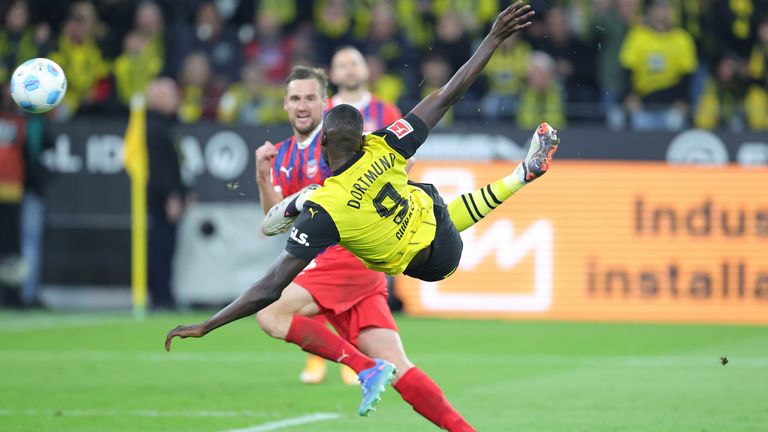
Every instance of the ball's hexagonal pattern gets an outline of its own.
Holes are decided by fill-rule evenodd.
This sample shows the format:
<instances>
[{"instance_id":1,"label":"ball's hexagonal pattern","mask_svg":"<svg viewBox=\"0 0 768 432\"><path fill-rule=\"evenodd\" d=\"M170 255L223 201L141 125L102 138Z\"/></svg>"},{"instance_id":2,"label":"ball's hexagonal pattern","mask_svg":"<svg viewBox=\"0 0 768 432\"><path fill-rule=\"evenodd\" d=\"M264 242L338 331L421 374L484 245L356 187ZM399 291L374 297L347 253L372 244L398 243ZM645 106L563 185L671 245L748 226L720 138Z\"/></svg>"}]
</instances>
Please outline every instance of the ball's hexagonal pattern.
<instances>
[{"instance_id":1,"label":"ball's hexagonal pattern","mask_svg":"<svg viewBox=\"0 0 768 432\"><path fill-rule=\"evenodd\" d=\"M11 79L11 95L18 106L24 110L33 113L43 113L49 111L59 104L66 93L67 83L65 74L61 67L51 60L43 58L38 58L24 61L14 72Z\"/></svg>"}]
</instances>

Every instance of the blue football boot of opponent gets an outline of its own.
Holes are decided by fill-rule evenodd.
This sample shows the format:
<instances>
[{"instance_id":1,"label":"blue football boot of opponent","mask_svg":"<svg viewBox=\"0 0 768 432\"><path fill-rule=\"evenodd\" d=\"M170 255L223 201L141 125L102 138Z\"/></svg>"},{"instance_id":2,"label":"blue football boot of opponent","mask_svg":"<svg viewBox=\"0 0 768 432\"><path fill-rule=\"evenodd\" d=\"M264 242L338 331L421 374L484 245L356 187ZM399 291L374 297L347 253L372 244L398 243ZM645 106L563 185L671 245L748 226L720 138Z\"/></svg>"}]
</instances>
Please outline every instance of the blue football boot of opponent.
<instances>
[{"instance_id":1,"label":"blue football boot of opponent","mask_svg":"<svg viewBox=\"0 0 768 432\"><path fill-rule=\"evenodd\" d=\"M375 410L375 406L381 401L381 395L393 378L396 369L394 365L384 360L378 359L374 359L376 364L372 367L364 370L358 374L358 378L361 383L362 391L362 401L358 411L359 416L368 416L371 412Z\"/></svg>"}]
</instances>

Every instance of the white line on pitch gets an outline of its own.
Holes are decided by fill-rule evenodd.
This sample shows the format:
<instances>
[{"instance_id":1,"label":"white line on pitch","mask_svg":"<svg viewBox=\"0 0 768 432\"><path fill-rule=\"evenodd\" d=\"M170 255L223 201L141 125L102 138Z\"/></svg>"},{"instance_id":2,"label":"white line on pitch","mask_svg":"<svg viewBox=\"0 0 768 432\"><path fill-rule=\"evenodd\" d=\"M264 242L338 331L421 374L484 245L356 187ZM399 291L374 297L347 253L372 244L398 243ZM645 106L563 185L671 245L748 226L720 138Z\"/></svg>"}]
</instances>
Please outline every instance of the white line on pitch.
<instances>
[{"instance_id":1,"label":"white line on pitch","mask_svg":"<svg viewBox=\"0 0 768 432\"><path fill-rule=\"evenodd\" d=\"M305 424L336 419L341 417L341 415L336 413L314 413L312 414L275 421L265 423L249 427L238 429L231 429L223 432L263 432L272 431Z\"/></svg>"},{"instance_id":2,"label":"white line on pitch","mask_svg":"<svg viewBox=\"0 0 768 432\"><path fill-rule=\"evenodd\" d=\"M164 411L144 409L124 410L88 409L0 409L0 416L14 416L19 415L42 416L46 415L67 416L102 417L123 416L152 417L263 417L275 415L271 412L243 411L210 411L206 410L190 411Z\"/></svg>"}]
</instances>

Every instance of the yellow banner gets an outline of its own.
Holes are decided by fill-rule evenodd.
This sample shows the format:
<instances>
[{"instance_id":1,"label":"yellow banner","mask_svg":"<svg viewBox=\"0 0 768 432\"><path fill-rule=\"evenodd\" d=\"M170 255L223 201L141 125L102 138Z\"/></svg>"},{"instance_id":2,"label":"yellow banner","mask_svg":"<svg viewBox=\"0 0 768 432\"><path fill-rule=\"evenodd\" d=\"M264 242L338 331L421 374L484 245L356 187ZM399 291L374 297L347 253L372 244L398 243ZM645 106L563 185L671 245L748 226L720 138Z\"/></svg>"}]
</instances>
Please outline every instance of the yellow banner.
<instances>
[{"instance_id":1,"label":"yellow banner","mask_svg":"<svg viewBox=\"0 0 768 432\"><path fill-rule=\"evenodd\" d=\"M459 270L447 280L432 284L401 276L396 286L408 312L415 314L561 320L752 323L768 323L768 170L763 168L671 166L665 163L558 161L547 175L521 190L474 227L463 233L464 251ZM440 164L420 161L413 170L412 179L435 184L448 202L460 192L471 191L511 172L512 164Z\"/></svg>"}]
</instances>

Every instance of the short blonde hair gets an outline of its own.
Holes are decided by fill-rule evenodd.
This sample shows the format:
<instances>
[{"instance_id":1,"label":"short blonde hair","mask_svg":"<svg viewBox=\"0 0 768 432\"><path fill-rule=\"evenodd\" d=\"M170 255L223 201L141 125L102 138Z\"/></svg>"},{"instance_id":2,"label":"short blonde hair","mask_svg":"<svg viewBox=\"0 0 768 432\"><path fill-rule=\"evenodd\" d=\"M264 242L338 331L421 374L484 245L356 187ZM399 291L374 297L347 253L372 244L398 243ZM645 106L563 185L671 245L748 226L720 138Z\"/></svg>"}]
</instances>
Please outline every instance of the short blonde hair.
<instances>
[{"instance_id":1,"label":"short blonde hair","mask_svg":"<svg viewBox=\"0 0 768 432\"><path fill-rule=\"evenodd\" d=\"M328 79L324 70L320 68L316 68L305 66L294 66L286 79L286 85L295 80L314 79L319 83L321 95L323 98L327 96Z\"/></svg>"}]
</instances>

